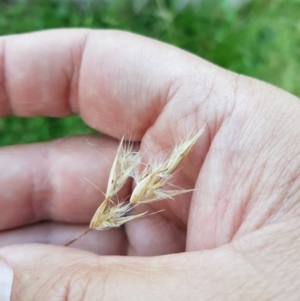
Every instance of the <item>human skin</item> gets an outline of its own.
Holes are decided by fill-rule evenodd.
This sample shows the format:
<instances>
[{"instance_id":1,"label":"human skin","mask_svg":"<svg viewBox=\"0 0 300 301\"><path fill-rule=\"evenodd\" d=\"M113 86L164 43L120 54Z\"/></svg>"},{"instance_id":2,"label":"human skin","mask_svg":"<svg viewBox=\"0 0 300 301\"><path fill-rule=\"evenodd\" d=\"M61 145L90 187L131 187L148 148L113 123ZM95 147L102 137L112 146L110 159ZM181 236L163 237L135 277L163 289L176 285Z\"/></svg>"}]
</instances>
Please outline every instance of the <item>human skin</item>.
<instances>
[{"instance_id":1,"label":"human skin","mask_svg":"<svg viewBox=\"0 0 300 301\"><path fill-rule=\"evenodd\" d=\"M300 219L300 101L295 96L265 83L227 71L182 50L144 37L117 31L55 30L29 34L0 37L0 117L11 114L28 117L80 115L86 123L107 136L71 137L45 143L0 148L0 260L12 268L14 275L11 300L217 300L297 300L300 293ZM123 227L106 231L92 231L69 247L61 246L85 231L93 214L104 196L83 177L88 179L105 192L110 167L121 136L139 142L145 163L155 156L164 156L188 134L197 133L204 125L206 129L174 177L174 183L184 188L195 188L194 192L141 207L149 213L164 209L164 211L130 222ZM121 198L130 194L131 186L123 188ZM87 145L85 138L94 145Z\"/></svg>"}]
</instances>

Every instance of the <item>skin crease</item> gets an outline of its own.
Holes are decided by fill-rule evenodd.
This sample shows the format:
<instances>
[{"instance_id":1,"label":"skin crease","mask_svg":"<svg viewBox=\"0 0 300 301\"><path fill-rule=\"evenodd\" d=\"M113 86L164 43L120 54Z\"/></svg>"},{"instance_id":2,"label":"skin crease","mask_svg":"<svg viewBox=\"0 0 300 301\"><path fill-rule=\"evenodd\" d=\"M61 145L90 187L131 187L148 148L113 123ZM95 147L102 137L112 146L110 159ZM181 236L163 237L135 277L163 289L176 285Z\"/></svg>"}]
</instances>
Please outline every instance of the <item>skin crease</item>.
<instances>
[{"instance_id":1,"label":"skin crease","mask_svg":"<svg viewBox=\"0 0 300 301\"><path fill-rule=\"evenodd\" d=\"M46 143L4 147L0 151L0 184L0 258L13 267L14 277L11 300L254 300L297 300L300 292L300 236L299 232L300 194L300 99L270 85L224 70L182 50L144 37L117 31L57 30L0 38L0 115L37 116L65 116L79 113L85 122L107 136L71 137ZM206 129L174 177L174 183L184 188L195 188L194 192L178 196L175 201L162 201L139 208L150 213L164 208L163 212L130 222L125 227L99 232L91 232L69 247L60 247L85 231L94 212L104 198L100 191L82 178L87 178L105 192L110 167L121 136L139 142L145 163L156 156L163 157L188 134L197 133L204 125ZM131 187L129 182L120 194L120 198L130 195Z\"/></svg>"}]
</instances>

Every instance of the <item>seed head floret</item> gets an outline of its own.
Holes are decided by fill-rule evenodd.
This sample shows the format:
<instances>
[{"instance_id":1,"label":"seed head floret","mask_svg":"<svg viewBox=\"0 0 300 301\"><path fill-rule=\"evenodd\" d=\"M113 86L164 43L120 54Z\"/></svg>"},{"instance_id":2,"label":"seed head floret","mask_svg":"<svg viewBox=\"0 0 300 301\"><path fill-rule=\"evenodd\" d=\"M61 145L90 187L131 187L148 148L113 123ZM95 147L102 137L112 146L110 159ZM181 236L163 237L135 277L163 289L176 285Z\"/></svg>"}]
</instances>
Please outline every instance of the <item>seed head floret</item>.
<instances>
[{"instance_id":1,"label":"seed head floret","mask_svg":"<svg viewBox=\"0 0 300 301\"><path fill-rule=\"evenodd\" d=\"M108 182L106 193L106 198L112 198L123 186L126 182L129 177L131 177L135 169L140 161L140 153L132 151L132 146L125 148L124 145L124 138L122 138L118 147L115 158L112 165L109 177Z\"/></svg>"},{"instance_id":2,"label":"seed head floret","mask_svg":"<svg viewBox=\"0 0 300 301\"><path fill-rule=\"evenodd\" d=\"M147 203L154 202L165 198L168 199L173 199L173 196L184 193L192 191L192 190L179 189L177 190L171 190L167 189L168 184L172 176L184 158L189 152L197 140L201 135L205 131L203 127L195 136L187 138L183 142L176 146L169 157L166 161L156 162L152 165L147 165L141 173L140 176L136 175L134 177L136 183L136 187L134 189L130 198L130 204Z\"/></svg>"},{"instance_id":3,"label":"seed head floret","mask_svg":"<svg viewBox=\"0 0 300 301\"><path fill-rule=\"evenodd\" d=\"M115 158L113 162L109 176L107 188L105 195L105 199L95 213L91 221L90 226L91 229L106 229L112 227L117 227L131 220L142 216L148 212L146 212L141 214L129 216L129 213L133 206L123 201L114 203L113 199L129 178L133 176L133 173L140 161L140 153L134 152L132 144L127 147L124 146L124 138L122 138L118 147Z\"/></svg>"},{"instance_id":4,"label":"seed head floret","mask_svg":"<svg viewBox=\"0 0 300 301\"><path fill-rule=\"evenodd\" d=\"M166 173L168 174L172 174L177 168L180 164L185 156L189 153L191 149L202 134L204 132L205 128L203 127L195 136L189 137L182 142L177 146L174 149L167 163Z\"/></svg>"}]
</instances>

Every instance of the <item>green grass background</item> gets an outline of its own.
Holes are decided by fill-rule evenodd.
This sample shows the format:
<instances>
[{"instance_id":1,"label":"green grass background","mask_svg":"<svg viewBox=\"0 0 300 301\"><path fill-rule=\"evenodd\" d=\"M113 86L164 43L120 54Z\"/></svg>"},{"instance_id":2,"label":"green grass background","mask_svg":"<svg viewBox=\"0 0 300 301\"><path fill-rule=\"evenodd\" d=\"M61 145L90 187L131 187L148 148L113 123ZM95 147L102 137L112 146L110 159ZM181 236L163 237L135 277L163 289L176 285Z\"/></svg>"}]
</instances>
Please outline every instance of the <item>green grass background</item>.
<instances>
[{"instance_id":1,"label":"green grass background","mask_svg":"<svg viewBox=\"0 0 300 301\"><path fill-rule=\"evenodd\" d=\"M99 0L64 1L60 0L32 0L6 1L0 0L0 35L5 35L54 28L69 27L108 28L123 29L158 39L185 49L228 69L269 82L300 96L300 85L298 76L300 68L300 0L254 0L239 8L233 7L224 0L194 0L183 6L182 4L189 1L145 0L113 0L109 1ZM5 145L45 141L68 135L74 135L93 132L76 116L65 118L49 118L41 117L29 119L9 116L0 120L0 145Z\"/></svg>"}]
</instances>

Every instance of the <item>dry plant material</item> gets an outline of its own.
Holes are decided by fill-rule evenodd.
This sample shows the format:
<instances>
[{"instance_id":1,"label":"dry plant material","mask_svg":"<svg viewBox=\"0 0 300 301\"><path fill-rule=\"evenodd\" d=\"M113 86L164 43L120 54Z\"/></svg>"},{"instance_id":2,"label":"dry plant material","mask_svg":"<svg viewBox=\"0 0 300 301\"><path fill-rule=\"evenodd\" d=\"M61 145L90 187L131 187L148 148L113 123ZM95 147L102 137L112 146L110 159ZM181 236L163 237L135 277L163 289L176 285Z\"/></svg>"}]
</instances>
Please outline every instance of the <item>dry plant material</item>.
<instances>
[{"instance_id":1,"label":"dry plant material","mask_svg":"<svg viewBox=\"0 0 300 301\"><path fill-rule=\"evenodd\" d=\"M116 156L112 165L109 177L108 182L106 193L106 199L112 199L113 196L116 195L126 182L129 177L131 177L135 169L140 161L140 154L137 152L133 152L133 148L131 144L127 147L124 147L124 138L122 138L119 146L117 150Z\"/></svg>"},{"instance_id":2,"label":"dry plant material","mask_svg":"<svg viewBox=\"0 0 300 301\"><path fill-rule=\"evenodd\" d=\"M140 155L138 152L134 152L132 144L126 147L124 145L124 138L122 138L118 147L115 158L113 162L108 181L107 189L105 195L105 199L94 214L90 224L90 228L98 230L114 227L118 227L130 220L141 217L147 213L147 212L135 215L128 215L133 206L130 204L123 201L121 202L114 202L113 199L116 199L116 195L130 177L132 177L134 171L140 161Z\"/></svg>"},{"instance_id":3,"label":"dry plant material","mask_svg":"<svg viewBox=\"0 0 300 301\"><path fill-rule=\"evenodd\" d=\"M94 229L99 230L108 229L114 227L118 227L129 221L157 213L148 214L145 212L134 215L130 214L131 210L140 204L150 203L164 199L173 199L173 196L184 193L189 192L194 190L176 189L168 189L168 187L176 187L169 182L184 158L190 151L193 146L204 131L203 127L195 136L191 136L187 138L174 148L168 159L160 161L155 161L150 165L146 165L143 171L139 174L135 173L137 167L141 162L141 153L133 151L133 145L124 146L124 138L121 139L120 144L117 150L115 158L113 162L108 181L107 189L105 195L105 199L98 208L93 217L90 224L90 228L78 237L65 245L68 246L89 232ZM117 194L130 177L137 183L128 202L125 200L118 201Z\"/></svg>"},{"instance_id":4,"label":"dry plant material","mask_svg":"<svg viewBox=\"0 0 300 301\"><path fill-rule=\"evenodd\" d=\"M193 190L189 190L182 189L172 190L166 188L171 185L169 183L172 176L182 161L184 157L188 154L195 143L204 131L203 127L195 136L189 137L176 146L169 157L166 161L159 162L155 162L152 166L147 166L142 172L139 176L135 176L136 187L135 187L130 198L130 203L133 204L149 203L161 200L162 199L173 199L173 196L191 191Z\"/></svg>"},{"instance_id":5,"label":"dry plant material","mask_svg":"<svg viewBox=\"0 0 300 301\"><path fill-rule=\"evenodd\" d=\"M172 199L176 195L188 192L193 190L177 189L170 189L173 185L170 184L170 180L184 158L204 131L203 127L195 136L191 136L187 138L174 148L168 159L161 161L157 161L150 165L146 165L144 169L139 175L135 173L136 168L141 162L141 153L133 151L133 145L124 146L124 138L122 138L115 157L109 176L107 188L105 195L105 199L94 214L90 224L90 229L95 229L99 230L114 227L118 227L131 220L145 216L147 212L134 215L130 215L131 210L138 205L158 201L164 199ZM129 200L129 203L124 200L118 201L116 195L130 177L134 179L136 185Z\"/></svg>"}]
</instances>

